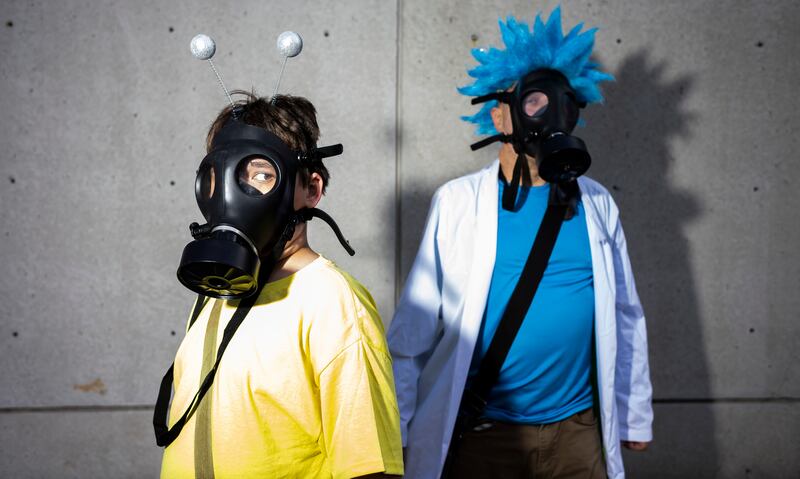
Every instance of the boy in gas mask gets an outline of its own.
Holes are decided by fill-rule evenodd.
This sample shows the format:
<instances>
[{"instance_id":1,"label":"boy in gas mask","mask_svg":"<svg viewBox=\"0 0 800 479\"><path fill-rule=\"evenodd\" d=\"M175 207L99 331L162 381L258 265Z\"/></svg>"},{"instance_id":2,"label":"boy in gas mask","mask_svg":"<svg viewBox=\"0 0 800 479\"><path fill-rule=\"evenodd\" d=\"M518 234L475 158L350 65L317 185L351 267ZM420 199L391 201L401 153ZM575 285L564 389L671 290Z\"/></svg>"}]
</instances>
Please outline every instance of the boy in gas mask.
<instances>
[{"instance_id":1,"label":"boy in gas mask","mask_svg":"<svg viewBox=\"0 0 800 479\"><path fill-rule=\"evenodd\" d=\"M398 417L390 360L379 315L370 293L352 277L309 247L305 222L313 217L323 218L341 235L330 217L315 208L328 184L329 174L321 158L341 153L341 147L316 148L319 133L314 106L305 98L281 95L268 99L238 91L247 98L223 110L214 121L207 136L208 154L199 168L195 195L208 224L191 226L195 241L186 246L178 274L182 283L200 293L184 340L179 348L173 368L164 379L154 419L158 444L166 447L162 465L162 477L288 477L317 478L398 475L403 473ZM176 385L168 422L164 421L171 377Z\"/></svg>"},{"instance_id":2,"label":"boy in gas mask","mask_svg":"<svg viewBox=\"0 0 800 479\"><path fill-rule=\"evenodd\" d=\"M582 175L591 163L585 143L572 134L581 108L602 98L597 83L612 78L590 61L595 30L581 33L582 24L563 35L558 7L545 23L538 15L532 30L512 17L499 24L506 49L477 49L472 52L480 64L469 72L476 82L460 90L483 108L466 120L478 124L478 133L493 135L473 145L473 150L500 140L499 158L481 171L446 183L435 193L417 257L410 272L388 334L393 359L408 476L417 479L436 479L444 471L449 478L624 478L620 445L642 451L651 440L652 411L645 320L635 287L617 207L605 188Z\"/></svg>"}]
</instances>

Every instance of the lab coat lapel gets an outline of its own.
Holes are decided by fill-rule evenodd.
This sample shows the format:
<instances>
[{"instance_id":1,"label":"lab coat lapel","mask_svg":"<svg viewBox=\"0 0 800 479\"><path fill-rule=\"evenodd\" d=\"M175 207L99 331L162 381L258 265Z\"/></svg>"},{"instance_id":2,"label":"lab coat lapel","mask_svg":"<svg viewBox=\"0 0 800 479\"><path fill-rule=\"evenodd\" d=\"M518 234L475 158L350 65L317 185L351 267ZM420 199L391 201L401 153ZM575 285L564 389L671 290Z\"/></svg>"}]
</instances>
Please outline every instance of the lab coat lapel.
<instances>
[{"instance_id":1,"label":"lab coat lapel","mask_svg":"<svg viewBox=\"0 0 800 479\"><path fill-rule=\"evenodd\" d=\"M498 181L499 161L495 160L481 175L475 209L476 218L475 225L476 234L471 258L465 259L471 261L472 265L467 290L464 307L464 318L461 328L462 336L469 339L469 343L474 347L480 327L485 308L496 256L498 211ZM468 360L471 360L472 348Z\"/></svg>"},{"instance_id":2,"label":"lab coat lapel","mask_svg":"<svg viewBox=\"0 0 800 479\"><path fill-rule=\"evenodd\" d=\"M592 259L595 295L595 335L597 358L598 393L604 446L608 465L612 477L617 477L617 471L622 472L619 456L618 425L616 419L616 409L614 389L616 356L615 282L613 261L609 233L603 225L609 223L603 211L608 209L597 203L598 198L585 188L583 181L579 179L582 195L582 201L586 217Z\"/></svg>"},{"instance_id":3,"label":"lab coat lapel","mask_svg":"<svg viewBox=\"0 0 800 479\"><path fill-rule=\"evenodd\" d=\"M452 431L472 358L474 348L480 328L487 300L495 260L497 235L498 181L499 161L496 161L483 170L479 180L477 197L475 203L475 236L471 256L461 259L472 263L464 297L463 313L459 327L459 344L455 367L454 386L451 392L448 430ZM449 434L445 440L449 443ZM448 443L443 450L447 450Z\"/></svg>"}]
</instances>

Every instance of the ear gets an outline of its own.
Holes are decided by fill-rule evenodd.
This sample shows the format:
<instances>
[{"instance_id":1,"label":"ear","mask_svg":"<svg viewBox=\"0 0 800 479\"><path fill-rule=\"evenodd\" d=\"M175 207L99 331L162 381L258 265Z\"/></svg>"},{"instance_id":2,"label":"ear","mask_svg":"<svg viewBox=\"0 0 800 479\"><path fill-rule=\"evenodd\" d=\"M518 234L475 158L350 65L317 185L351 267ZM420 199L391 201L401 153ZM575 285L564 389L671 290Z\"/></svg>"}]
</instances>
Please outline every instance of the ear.
<instances>
[{"instance_id":1,"label":"ear","mask_svg":"<svg viewBox=\"0 0 800 479\"><path fill-rule=\"evenodd\" d=\"M309 176L308 186L305 190L304 199L303 197L304 207L313 208L320 202L323 192L323 179L319 173L314 172Z\"/></svg>"},{"instance_id":2,"label":"ear","mask_svg":"<svg viewBox=\"0 0 800 479\"><path fill-rule=\"evenodd\" d=\"M507 107L502 103L498 103L495 107L490 110L490 114L495 128L499 133L509 134L504 131L504 123L503 119L504 115L504 110L502 109Z\"/></svg>"}]
</instances>

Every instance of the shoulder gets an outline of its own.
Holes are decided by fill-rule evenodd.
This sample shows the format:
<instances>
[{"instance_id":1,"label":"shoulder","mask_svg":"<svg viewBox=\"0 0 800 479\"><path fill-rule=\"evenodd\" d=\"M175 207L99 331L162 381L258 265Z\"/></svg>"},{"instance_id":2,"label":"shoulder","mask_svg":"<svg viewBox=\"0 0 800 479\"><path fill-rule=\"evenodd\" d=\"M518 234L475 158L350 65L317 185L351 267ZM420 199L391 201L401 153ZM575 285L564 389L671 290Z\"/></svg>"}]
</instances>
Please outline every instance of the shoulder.
<instances>
[{"instance_id":1,"label":"shoulder","mask_svg":"<svg viewBox=\"0 0 800 479\"><path fill-rule=\"evenodd\" d=\"M337 304L354 307L363 302L370 304L374 303L371 296L364 286L349 274L325 257L321 256L296 274L296 278L293 282L292 287L302 293L305 305L316 304L328 305ZM308 300L313 298L313 302Z\"/></svg>"},{"instance_id":2,"label":"shoulder","mask_svg":"<svg viewBox=\"0 0 800 479\"><path fill-rule=\"evenodd\" d=\"M482 182L489 178L495 179L497 175L498 161L496 160L479 170L448 181L438 188L433 197L445 201L457 201L462 202L466 199L472 197L476 197Z\"/></svg>"},{"instance_id":3,"label":"shoulder","mask_svg":"<svg viewBox=\"0 0 800 479\"><path fill-rule=\"evenodd\" d=\"M611 196L607 188L597 181L587 176L580 176L578 181L582 194L586 195L587 194L593 197L605 199L606 198L610 199Z\"/></svg>"},{"instance_id":4,"label":"shoulder","mask_svg":"<svg viewBox=\"0 0 800 479\"><path fill-rule=\"evenodd\" d=\"M581 176L578 181L581 192L582 200L586 207L590 207L594 209L600 217L609 220L615 220L618 216L618 209L616 204L608 189L597 181L589 177Z\"/></svg>"},{"instance_id":5,"label":"shoulder","mask_svg":"<svg viewBox=\"0 0 800 479\"><path fill-rule=\"evenodd\" d=\"M448 181L442 185L435 191L431 204L431 213L436 216L459 217L464 215L471 216L475 214L481 191L487 191L485 187L487 181L496 182L499 161L495 160L480 170Z\"/></svg>"},{"instance_id":6,"label":"shoulder","mask_svg":"<svg viewBox=\"0 0 800 479\"><path fill-rule=\"evenodd\" d=\"M303 292L301 299L304 318L309 322L308 326L316 331L346 340L343 335L351 340L364 339L371 343L381 342L375 338L383 335L383 325L373 298L367 289L351 275L326 258L320 257L302 277L298 277L298 286Z\"/></svg>"}]
</instances>

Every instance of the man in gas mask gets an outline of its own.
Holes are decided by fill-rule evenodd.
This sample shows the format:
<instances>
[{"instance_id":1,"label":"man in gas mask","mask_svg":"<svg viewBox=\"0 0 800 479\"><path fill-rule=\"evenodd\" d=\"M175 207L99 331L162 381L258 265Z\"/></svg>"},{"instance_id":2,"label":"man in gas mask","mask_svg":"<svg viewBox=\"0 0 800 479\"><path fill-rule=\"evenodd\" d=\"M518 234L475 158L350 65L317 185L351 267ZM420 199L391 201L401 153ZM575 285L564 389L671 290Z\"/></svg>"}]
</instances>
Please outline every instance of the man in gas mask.
<instances>
[{"instance_id":1,"label":"man in gas mask","mask_svg":"<svg viewBox=\"0 0 800 479\"><path fill-rule=\"evenodd\" d=\"M208 132L207 153L198 171L195 196L208 224L191 226L195 241L186 246L177 275L183 284L200 294L174 364L163 380L154 420L158 445L165 446L161 477L288 477L317 478L398 475L403 473L398 416L389 355L379 314L370 293L356 280L309 247L305 222L316 216L332 226L347 250L351 250L331 218L316 208L330 177L321 159L342 153L341 145L317 148L319 133L314 106L304 98L280 95L268 100L241 92L247 98L221 111ZM174 376L175 390L167 421L170 384Z\"/></svg>"},{"instance_id":2,"label":"man in gas mask","mask_svg":"<svg viewBox=\"0 0 800 479\"><path fill-rule=\"evenodd\" d=\"M415 479L452 478L624 478L620 446L642 451L652 439L652 414L645 320L636 291L617 207L605 188L582 175L592 162L585 143L572 134L584 105L602 100L597 83L612 78L590 61L595 30L581 32L582 24L563 35L558 7L545 23L538 15L532 30L512 17L500 25L505 49L474 49L479 65L469 72L476 82L460 90L483 108L467 120L477 124L479 133L492 135L472 146L474 150L501 141L499 158L481 171L449 182L435 192L419 252L410 272L388 334L400 409L407 475Z\"/></svg>"}]
</instances>

